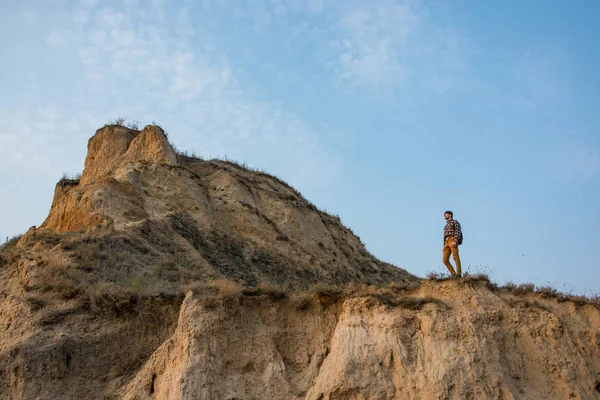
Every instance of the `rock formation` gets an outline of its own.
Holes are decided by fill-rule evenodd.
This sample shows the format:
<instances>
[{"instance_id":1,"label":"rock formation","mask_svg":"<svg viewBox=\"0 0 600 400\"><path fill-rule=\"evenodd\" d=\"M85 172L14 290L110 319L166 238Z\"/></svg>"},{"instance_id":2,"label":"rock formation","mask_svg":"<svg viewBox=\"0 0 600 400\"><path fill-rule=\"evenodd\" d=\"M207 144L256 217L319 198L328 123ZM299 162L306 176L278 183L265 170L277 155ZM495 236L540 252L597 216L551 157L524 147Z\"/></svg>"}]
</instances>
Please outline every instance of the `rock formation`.
<instances>
[{"instance_id":1,"label":"rock formation","mask_svg":"<svg viewBox=\"0 0 600 400\"><path fill-rule=\"evenodd\" d=\"M250 171L231 162L205 161L177 155L158 126L149 126L140 132L117 126L106 126L96 132L89 142L85 168L79 181L63 180L56 187L55 196L49 216L36 232L87 232L109 228L116 231L148 236L151 231L171 240L179 253L188 253L188 263L196 264L214 278L231 278L246 284L270 281L303 287L316 283L345 283L349 282L382 283L392 279L408 283L416 281L415 277L398 268L381 262L368 254L360 240L335 217L319 211L296 191L275 177L262 173Z\"/></svg>"},{"instance_id":2,"label":"rock formation","mask_svg":"<svg viewBox=\"0 0 600 400\"><path fill-rule=\"evenodd\" d=\"M160 127L148 126L140 132L120 126L104 126L90 140L81 179L63 179L57 184L50 214L39 228L32 228L15 244L5 245L0 252L0 399L264 399L591 399L600 397L600 310L597 302L579 299L575 301L528 291L517 292L496 287L483 277L454 280L422 280L369 254L358 237L342 225L338 217L322 212L279 178L226 161L204 160L176 153Z\"/></svg>"}]
</instances>

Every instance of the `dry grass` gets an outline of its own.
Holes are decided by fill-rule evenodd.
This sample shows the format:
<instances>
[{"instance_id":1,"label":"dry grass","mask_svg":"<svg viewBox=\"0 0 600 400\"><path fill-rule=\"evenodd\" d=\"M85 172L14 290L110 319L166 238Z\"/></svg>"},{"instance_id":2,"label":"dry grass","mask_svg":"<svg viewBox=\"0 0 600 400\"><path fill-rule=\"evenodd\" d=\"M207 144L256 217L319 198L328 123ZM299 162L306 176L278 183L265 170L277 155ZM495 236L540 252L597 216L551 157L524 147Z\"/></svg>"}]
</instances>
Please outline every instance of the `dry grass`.
<instances>
[{"instance_id":1,"label":"dry grass","mask_svg":"<svg viewBox=\"0 0 600 400\"><path fill-rule=\"evenodd\" d=\"M75 186L79 184L82 175L79 173L73 175L65 173L64 172L61 178L57 184L64 187L69 186Z\"/></svg>"},{"instance_id":2,"label":"dry grass","mask_svg":"<svg viewBox=\"0 0 600 400\"><path fill-rule=\"evenodd\" d=\"M140 122L136 120L131 119L127 117L118 117L108 121L105 125L106 126L119 126L127 128L135 131L139 131Z\"/></svg>"},{"instance_id":3,"label":"dry grass","mask_svg":"<svg viewBox=\"0 0 600 400\"><path fill-rule=\"evenodd\" d=\"M508 292L517 296L536 295L543 299L555 299L561 302L570 301L578 305L590 304L600 306L600 294L594 294L590 296L580 295L575 295L569 292L564 292L549 285L539 286L529 282L518 284L512 282L508 282L503 285L498 285L490 280L489 273L481 270L474 273L465 273L462 278L456 278L434 271L426 273L426 279L437 282L446 281L452 279L462 283L475 282L483 282L488 289L493 291ZM508 303L513 303L516 301L512 300ZM487 268L488 272L491 269Z\"/></svg>"},{"instance_id":4,"label":"dry grass","mask_svg":"<svg viewBox=\"0 0 600 400\"><path fill-rule=\"evenodd\" d=\"M368 297L376 299L380 303L392 307L397 307L412 310L421 310L426 304L430 303L443 304L440 300L435 299L431 297L422 297L412 296L410 293L411 291L400 285L389 285L386 287L382 287L371 285L366 285L361 284L357 285L350 285L346 292L351 297Z\"/></svg>"},{"instance_id":5,"label":"dry grass","mask_svg":"<svg viewBox=\"0 0 600 400\"><path fill-rule=\"evenodd\" d=\"M472 281L485 281L489 282L490 280L489 275L485 273L481 273L469 274L468 273L463 276L463 280Z\"/></svg>"},{"instance_id":6,"label":"dry grass","mask_svg":"<svg viewBox=\"0 0 600 400\"><path fill-rule=\"evenodd\" d=\"M417 297L403 282L392 282L383 287L358 283L340 284L317 283L307 288L302 286L307 281L318 281L312 276L292 276L293 270L285 260L264 252L222 232L201 230L188 214L179 213L172 216L165 224L149 220L137 226L133 233L105 231L84 234L40 232L29 238L24 251L33 251L40 257L24 289L45 295L29 299L31 309L43 309L49 302L48 297L63 301L79 299L83 307L95 312L109 311L121 315L133 312L144 299L161 297L178 298L189 290L226 301L237 300L244 296L264 296L276 300L289 298L302 310L309 309L313 304L338 302L348 298L365 297L390 307L398 307L415 311L430 303L442 304L437 299ZM517 295L536 294L541 298L575 302L577 304L600 304L598 297L576 296L561 292L549 286L537 287L530 283L517 285L509 283L499 289L491 282L487 273L479 272L455 280L461 284L482 282L491 290L509 291ZM182 245L184 239L202 255L202 259L224 278L207 282L207 270L205 265L188 256ZM450 278L432 271L427 277L434 281L443 281ZM18 237L3 246L1 256L16 243ZM289 282L292 286L281 286L275 282Z\"/></svg>"},{"instance_id":7,"label":"dry grass","mask_svg":"<svg viewBox=\"0 0 600 400\"><path fill-rule=\"evenodd\" d=\"M220 295L224 298L228 300L232 300L239 299L242 294L242 286L234 281L223 279L213 280L208 282L206 286L210 288L216 289Z\"/></svg>"},{"instance_id":8,"label":"dry grass","mask_svg":"<svg viewBox=\"0 0 600 400\"><path fill-rule=\"evenodd\" d=\"M597 306L600 306L600 294L594 294L589 296L581 295L576 295L569 292L564 292L547 285L543 286L537 286L530 282L518 284L512 282L508 282L503 285L496 288L497 291L508 292L518 296L534 295L544 299L555 299L560 302L565 302L569 301L574 303L579 306L589 304Z\"/></svg>"},{"instance_id":9,"label":"dry grass","mask_svg":"<svg viewBox=\"0 0 600 400\"><path fill-rule=\"evenodd\" d=\"M257 291L261 294L273 298L278 299L282 299L286 297L288 292L282 286L266 281L261 281L257 287Z\"/></svg>"},{"instance_id":10,"label":"dry grass","mask_svg":"<svg viewBox=\"0 0 600 400\"><path fill-rule=\"evenodd\" d=\"M331 285L323 283L319 283L312 285L308 288L308 292L319 296L326 297L335 297L340 296L343 292L343 288L339 286Z\"/></svg>"},{"instance_id":11,"label":"dry grass","mask_svg":"<svg viewBox=\"0 0 600 400\"><path fill-rule=\"evenodd\" d=\"M46 231L37 233L28 240L25 250L35 255L35 265L28 274L28 281L24 283L24 288L29 291L38 291L59 300L79 299L83 306L93 311L112 310L119 313L132 309L139 300L145 298L174 298L181 295L185 284L199 279L198 271L190 266L183 266L186 260L178 258L177 246L149 228L146 235L112 234L108 232L100 232L84 234L58 234Z\"/></svg>"},{"instance_id":12,"label":"dry grass","mask_svg":"<svg viewBox=\"0 0 600 400\"><path fill-rule=\"evenodd\" d=\"M429 297L424 298L411 295L412 289L400 283L392 282L386 286L380 286L357 283L353 282L345 286L334 286L319 284L311 286L307 291L298 293L295 297L295 301L298 309L308 309L315 300L322 302L331 302L351 298L365 298L374 300L378 303L391 307L397 307L412 310L419 310L429 303L444 305L440 300Z\"/></svg>"},{"instance_id":13,"label":"dry grass","mask_svg":"<svg viewBox=\"0 0 600 400\"><path fill-rule=\"evenodd\" d=\"M17 242L23 237L23 234L19 234L14 236L10 238L7 237L5 242L4 243L0 245L0 253L7 251L16 247Z\"/></svg>"},{"instance_id":14,"label":"dry grass","mask_svg":"<svg viewBox=\"0 0 600 400\"><path fill-rule=\"evenodd\" d=\"M426 278L429 280L436 281L445 280L449 278L450 277L446 274L434 271L430 271L426 273Z\"/></svg>"}]
</instances>

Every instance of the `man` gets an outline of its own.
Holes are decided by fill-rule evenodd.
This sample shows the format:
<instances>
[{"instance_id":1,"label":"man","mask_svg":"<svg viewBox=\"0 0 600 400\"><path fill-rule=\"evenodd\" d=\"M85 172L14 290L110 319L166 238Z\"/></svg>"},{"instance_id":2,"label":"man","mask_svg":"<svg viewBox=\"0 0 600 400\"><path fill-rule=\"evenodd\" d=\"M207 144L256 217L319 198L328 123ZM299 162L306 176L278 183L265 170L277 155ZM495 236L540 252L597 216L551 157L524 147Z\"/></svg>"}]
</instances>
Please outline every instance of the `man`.
<instances>
[{"instance_id":1,"label":"man","mask_svg":"<svg viewBox=\"0 0 600 400\"><path fill-rule=\"evenodd\" d=\"M447 222L444 228L443 264L445 264L452 276L461 277L462 274L458 246L462 244L463 237L461 227L459 222L453 219L453 215L452 211L445 211L444 216ZM456 273L449 260L451 253L453 257L456 265Z\"/></svg>"}]
</instances>

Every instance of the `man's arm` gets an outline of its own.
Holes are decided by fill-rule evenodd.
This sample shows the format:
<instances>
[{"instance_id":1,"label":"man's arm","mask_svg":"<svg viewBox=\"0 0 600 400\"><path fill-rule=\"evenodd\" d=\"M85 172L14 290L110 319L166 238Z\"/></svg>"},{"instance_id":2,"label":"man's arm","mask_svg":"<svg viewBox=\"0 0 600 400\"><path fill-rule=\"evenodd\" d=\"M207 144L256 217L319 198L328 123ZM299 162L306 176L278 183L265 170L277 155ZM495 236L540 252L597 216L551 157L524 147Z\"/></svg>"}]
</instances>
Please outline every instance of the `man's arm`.
<instances>
[{"instance_id":1,"label":"man's arm","mask_svg":"<svg viewBox=\"0 0 600 400\"><path fill-rule=\"evenodd\" d=\"M453 220L452 223L452 236L454 237L455 245L458 246L460 240L461 227L458 221Z\"/></svg>"}]
</instances>

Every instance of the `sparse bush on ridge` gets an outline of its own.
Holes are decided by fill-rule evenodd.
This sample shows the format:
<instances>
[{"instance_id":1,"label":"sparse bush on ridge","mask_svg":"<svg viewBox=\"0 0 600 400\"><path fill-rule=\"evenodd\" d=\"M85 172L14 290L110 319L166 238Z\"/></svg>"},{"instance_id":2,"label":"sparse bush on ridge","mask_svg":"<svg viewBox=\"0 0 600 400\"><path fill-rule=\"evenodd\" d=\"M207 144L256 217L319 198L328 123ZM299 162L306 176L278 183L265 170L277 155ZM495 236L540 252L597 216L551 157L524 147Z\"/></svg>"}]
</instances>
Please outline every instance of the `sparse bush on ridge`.
<instances>
[{"instance_id":1,"label":"sparse bush on ridge","mask_svg":"<svg viewBox=\"0 0 600 400\"><path fill-rule=\"evenodd\" d=\"M516 285L512 291L513 293L521 295L521 294L534 293L535 289L535 285L532 283L523 283Z\"/></svg>"},{"instance_id":2,"label":"sparse bush on ridge","mask_svg":"<svg viewBox=\"0 0 600 400\"><path fill-rule=\"evenodd\" d=\"M475 281L477 280L490 281L489 276L488 274L483 273L479 273L473 274L465 273L463 277L463 278L467 280L471 280Z\"/></svg>"},{"instance_id":3,"label":"sparse bush on ridge","mask_svg":"<svg viewBox=\"0 0 600 400\"><path fill-rule=\"evenodd\" d=\"M537 295L545 299L556 299L561 302L566 301L571 301L579 305L588 304L593 304L600 305L600 294L593 294L589 296L581 295L575 295L570 292L563 292L549 285L539 286L529 282L518 284L509 281L502 285L499 285L491 281L487 273L479 272L474 274L466 273L457 281L462 282L469 282L480 281L485 282L489 290L508 292L518 296L523 296L529 294ZM426 274L426 279L433 281L445 281L451 279L455 279L446 274L434 271L431 271Z\"/></svg>"},{"instance_id":4,"label":"sparse bush on ridge","mask_svg":"<svg viewBox=\"0 0 600 400\"><path fill-rule=\"evenodd\" d=\"M65 186L72 185L76 185L80 182L82 174L80 173L79 173L72 175L64 172L61 178L58 182L58 185Z\"/></svg>"},{"instance_id":5,"label":"sparse bush on ridge","mask_svg":"<svg viewBox=\"0 0 600 400\"><path fill-rule=\"evenodd\" d=\"M449 276L443 273L438 272L434 271L430 271L426 273L426 278L429 280L437 281L440 280L447 279Z\"/></svg>"},{"instance_id":6,"label":"sparse bush on ridge","mask_svg":"<svg viewBox=\"0 0 600 400\"><path fill-rule=\"evenodd\" d=\"M138 131L139 129L139 121L135 120L131 120L127 125L128 128L134 130Z\"/></svg>"},{"instance_id":7,"label":"sparse bush on ridge","mask_svg":"<svg viewBox=\"0 0 600 400\"><path fill-rule=\"evenodd\" d=\"M106 126L110 126L113 125L117 126L121 126L125 127L126 119L126 118L121 117L117 117L117 118L107 121Z\"/></svg>"},{"instance_id":8,"label":"sparse bush on ridge","mask_svg":"<svg viewBox=\"0 0 600 400\"><path fill-rule=\"evenodd\" d=\"M189 158L193 160L198 160L203 161L203 158L197 154L196 150L194 149L190 151L185 150L181 150L177 151L178 155L183 156Z\"/></svg>"},{"instance_id":9,"label":"sparse bush on ridge","mask_svg":"<svg viewBox=\"0 0 600 400\"><path fill-rule=\"evenodd\" d=\"M77 173L72 175L67 173L63 173L61 180L80 180L81 178L82 173Z\"/></svg>"},{"instance_id":10,"label":"sparse bush on ridge","mask_svg":"<svg viewBox=\"0 0 600 400\"><path fill-rule=\"evenodd\" d=\"M560 302L571 301L579 305L588 304L593 304L600 305L600 294L593 294L589 296L581 295L575 295L570 292L564 292L550 286L537 286L532 283L525 283L517 285L511 282L509 282L498 289L508 291L516 295L536 294L545 299L555 299Z\"/></svg>"},{"instance_id":11,"label":"sparse bush on ridge","mask_svg":"<svg viewBox=\"0 0 600 400\"><path fill-rule=\"evenodd\" d=\"M0 252L14 248L19 240L23 237L23 234L19 234L8 238L10 237L6 237L6 239L4 243L0 244Z\"/></svg>"},{"instance_id":12,"label":"sparse bush on ridge","mask_svg":"<svg viewBox=\"0 0 600 400\"><path fill-rule=\"evenodd\" d=\"M129 119L128 117L117 117L117 118L109 120L105 125L106 126L119 126L127 128L133 130L138 131L139 129L140 122L136 120Z\"/></svg>"}]
</instances>

